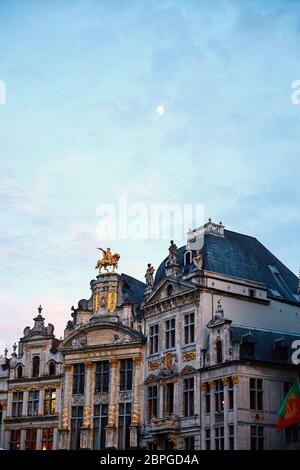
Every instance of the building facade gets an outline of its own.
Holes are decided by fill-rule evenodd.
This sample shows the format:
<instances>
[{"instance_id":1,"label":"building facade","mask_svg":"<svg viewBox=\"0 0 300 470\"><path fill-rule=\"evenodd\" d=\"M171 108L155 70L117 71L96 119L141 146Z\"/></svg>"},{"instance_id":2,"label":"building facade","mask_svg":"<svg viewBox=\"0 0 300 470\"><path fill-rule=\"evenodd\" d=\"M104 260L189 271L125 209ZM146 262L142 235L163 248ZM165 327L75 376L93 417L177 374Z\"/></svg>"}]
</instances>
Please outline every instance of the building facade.
<instances>
[{"instance_id":1,"label":"building facade","mask_svg":"<svg viewBox=\"0 0 300 470\"><path fill-rule=\"evenodd\" d=\"M123 449L140 447L154 450L195 449L225 450L290 448L300 441L299 427L294 426L276 434L277 416L276 411L297 375L297 371L291 360L294 341L300 339L299 279L255 238L225 230L223 223L215 224L210 220L204 226L189 232L186 246L179 248L171 241L168 255L156 270L148 263L145 284L127 275L100 269L117 266L119 255L104 249L104 256L97 264L101 271L91 283L91 294L88 300L80 300L76 309L72 307L72 320L68 321L62 340L55 339L52 325L45 326L40 310L32 329L26 327L18 349L15 344L12 358L0 357L0 401L1 423L0 446L7 449L97 449L112 448Z\"/></svg>"}]
</instances>

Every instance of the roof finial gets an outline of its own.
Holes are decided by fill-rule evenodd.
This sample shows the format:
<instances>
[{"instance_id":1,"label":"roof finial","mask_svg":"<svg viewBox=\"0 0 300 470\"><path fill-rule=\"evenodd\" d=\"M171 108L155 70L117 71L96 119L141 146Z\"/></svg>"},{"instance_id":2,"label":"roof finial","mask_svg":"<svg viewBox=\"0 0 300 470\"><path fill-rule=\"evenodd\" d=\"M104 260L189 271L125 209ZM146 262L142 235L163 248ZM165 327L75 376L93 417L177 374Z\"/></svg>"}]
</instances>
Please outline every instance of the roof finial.
<instances>
[{"instance_id":1,"label":"roof finial","mask_svg":"<svg viewBox=\"0 0 300 470\"><path fill-rule=\"evenodd\" d=\"M217 304L216 312L215 312L217 316L219 316L223 317L224 315L224 311L222 307L222 303L221 298L219 298Z\"/></svg>"},{"instance_id":2,"label":"roof finial","mask_svg":"<svg viewBox=\"0 0 300 470\"><path fill-rule=\"evenodd\" d=\"M5 360L7 358L8 350L6 347L4 350L4 354Z\"/></svg>"},{"instance_id":3,"label":"roof finial","mask_svg":"<svg viewBox=\"0 0 300 470\"><path fill-rule=\"evenodd\" d=\"M16 353L17 345L15 342L13 345L13 351L12 356L15 357L18 355Z\"/></svg>"},{"instance_id":4,"label":"roof finial","mask_svg":"<svg viewBox=\"0 0 300 470\"><path fill-rule=\"evenodd\" d=\"M41 305L39 305L38 310L39 314L41 315L43 309Z\"/></svg>"}]
</instances>

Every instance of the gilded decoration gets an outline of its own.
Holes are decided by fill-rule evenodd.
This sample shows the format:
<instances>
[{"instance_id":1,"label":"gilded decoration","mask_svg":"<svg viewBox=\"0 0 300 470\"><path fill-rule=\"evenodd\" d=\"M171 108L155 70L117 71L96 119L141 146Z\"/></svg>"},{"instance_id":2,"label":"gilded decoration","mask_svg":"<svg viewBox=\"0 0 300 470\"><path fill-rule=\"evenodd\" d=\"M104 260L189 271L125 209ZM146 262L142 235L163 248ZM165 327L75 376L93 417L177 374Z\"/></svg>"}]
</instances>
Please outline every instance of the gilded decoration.
<instances>
[{"instance_id":1,"label":"gilded decoration","mask_svg":"<svg viewBox=\"0 0 300 470\"><path fill-rule=\"evenodd\" d=\"M196 359L196 352L194 349L193 351L189 351L184 353L183 356L183 361L186 362Z\"/></svg>"}]
</instances>

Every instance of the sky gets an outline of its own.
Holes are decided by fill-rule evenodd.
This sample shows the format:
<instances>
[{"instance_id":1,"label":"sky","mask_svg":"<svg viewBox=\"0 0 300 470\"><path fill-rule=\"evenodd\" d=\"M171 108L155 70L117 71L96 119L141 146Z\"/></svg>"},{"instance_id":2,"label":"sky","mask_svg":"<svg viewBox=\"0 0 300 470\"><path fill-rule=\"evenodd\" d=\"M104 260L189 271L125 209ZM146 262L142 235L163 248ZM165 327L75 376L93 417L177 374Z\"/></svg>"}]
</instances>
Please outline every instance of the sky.
<instances>
[{"instance_id":1,"label":"sky","mask_svg":"<svg viewBox=\"0 0 300 470\"><path fill-rule=\"evenodd\" d=\"M90 280L95 277L95 263L99 257L96 247L110 247L121 254L119 270L143 280L146 263L151 262L156 268L168 252L169 239L131 238L109 240L99 229L99 207L107 203L118 209L119 197L148 209L154 204L203 205L205 219L222 220L226 228L256 237L296 274L300 263L299 236L300 227L299 144L300 106L292 102L292 83L300 78L300 1L178 0L51 0L37 1L0 0L0 82L5 85L5 102L0 107L0 353L20 338L25 327L32 324L40 303L47 322L54 323L59 338L70 316L71 306L90 295Z\"/></svg>"}]
</instances>

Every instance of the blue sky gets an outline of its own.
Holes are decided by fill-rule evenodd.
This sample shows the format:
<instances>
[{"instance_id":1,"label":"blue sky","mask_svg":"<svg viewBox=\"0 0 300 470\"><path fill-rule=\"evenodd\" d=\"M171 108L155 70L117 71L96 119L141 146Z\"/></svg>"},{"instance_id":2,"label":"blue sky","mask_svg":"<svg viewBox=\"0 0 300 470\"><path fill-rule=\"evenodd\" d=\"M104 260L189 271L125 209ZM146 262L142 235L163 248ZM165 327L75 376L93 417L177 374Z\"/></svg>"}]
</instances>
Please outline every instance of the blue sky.
<instances>
[{"instance_id":1,"label":"blue sky","mask_svg":"<svg viewBox=\"0 0 300 470\"><path fill-rule=\"evenodd\" d=\"M6 85L6 105L0 105L0 256L0 348L10 347L35 315L37 306L42 303L46 319L56 325L56 332L59 337L70 315L70 307L89 294L89 281L95 276L96 246L107 243L96 236L97 208L102 203L116 203L118 196L126 196L130 202L153 203L204 204L206 217L222 220L227 228L255 236L296 273L300 262L299 237L300 224L299 211L299 139L300 107L291 103L291 83L300 78L300 1L170 1L145 1L62 0L28 1L0 0L0 78ZM156 267L168 252L167 240L115 240L110 246L121 254L120 270L143 280L146 263L150 261ZM156 107L162 103L166 109L163 117L157 114Z\"/></svg>"}]
</instances>

